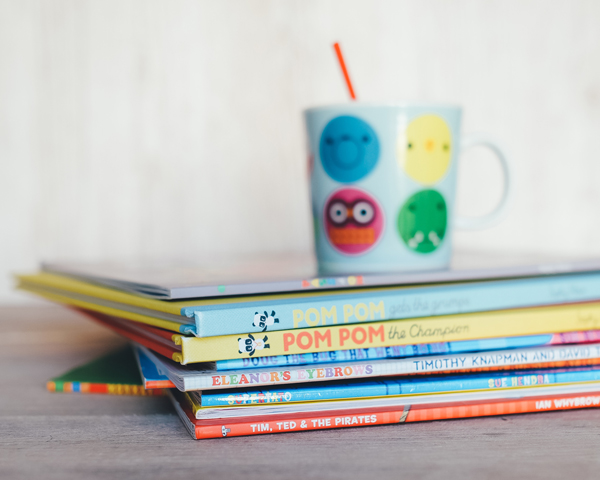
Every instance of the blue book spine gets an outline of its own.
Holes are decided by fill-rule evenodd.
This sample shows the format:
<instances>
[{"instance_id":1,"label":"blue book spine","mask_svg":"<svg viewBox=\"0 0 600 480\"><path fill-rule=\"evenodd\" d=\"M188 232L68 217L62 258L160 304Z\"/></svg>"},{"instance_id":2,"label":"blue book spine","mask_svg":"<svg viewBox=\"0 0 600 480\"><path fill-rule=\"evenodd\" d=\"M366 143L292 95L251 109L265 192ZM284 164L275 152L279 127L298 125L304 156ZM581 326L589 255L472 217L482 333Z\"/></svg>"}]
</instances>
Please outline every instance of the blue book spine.
<instances>
[{"instance_id":1,"label":"blue book spine","mask_svg":"<svg viewBox=\"0 0 600 480\"><path fill-rule=\"evenodd\" d=\"M553 338L552 334L526 336L494 338L488 339L436 343L362 349L345 350L306 354L286 355L255 358L245 358L217 361L215 368L219 371L260 368L267 367L279 367L341 362L397 358L403 358L416 356L484 351L550 345Z\"/></svg>"},{"instance_id":2,"label":"blue book spine","mask_svg":"<svg viewBox=\"0 0 600 480\"><path fill-rule=\"evenodd\" d=\"M477 312L554 304L568 302L600 300L600 273L580 274L495 281L471 282L438 286L371 289L363 293L356 292L333 295L317 295L309 297L293 296L289 298L234 304L191 307L182 308L181 315L194 319L196 326L196 335L202 337L284 330L341 324Z\"/></svg>"},{"instance_id":3,"label":"blue book spine","mask_svg":"<svg viewBox=\"0 0 600 480\"><path fill-rule=\"evenodd\" d=\"M426 378L372 382L358 381L354 382L322 384L318 386L269 389L227 390L212 394L201 393L201 403L203 407L217 407L262 404L319 401L402 395L442 393L492 389L530 387L541 385L600 381L600 366L595 368L557 369L545 369L516 372L450 376L443 376L432 379Z\"/></svg>"},{"instance_id":4,"label":"blue book spine","mask_svg":"<svg viewBox=\"0 0 600 480\"><path fill-rule=\"evenodd\" d=\"M144 382L159 382L170 381L167 375L150 359L147 356L141 349L136 346L134 349L136 354L136 357L138 362L138 366Z\"/></svg>"}]
</instances>

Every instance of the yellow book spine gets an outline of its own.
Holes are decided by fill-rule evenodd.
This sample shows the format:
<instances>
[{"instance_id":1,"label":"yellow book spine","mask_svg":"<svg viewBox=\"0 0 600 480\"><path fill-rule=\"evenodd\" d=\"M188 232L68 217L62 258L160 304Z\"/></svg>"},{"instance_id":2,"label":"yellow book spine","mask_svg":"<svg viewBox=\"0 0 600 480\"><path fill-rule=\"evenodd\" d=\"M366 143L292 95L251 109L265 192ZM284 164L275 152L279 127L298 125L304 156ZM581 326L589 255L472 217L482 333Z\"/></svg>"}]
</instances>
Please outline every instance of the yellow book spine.
<instances>
[{"instance_id":1,"label":"yellow book spine","mask_svg":"<svg viewBox=\"0 0 600 480\"><path fill-rule=\"evenodd\" d=\"M15 278L22 284L27 284L36 287L42 288L47 287L104 299L116 302L139 307L152 309L169 313L179 315L182 307L171 302L166 302L159 300L151 299L128 293L82 281L69 277L42 272L34 275L19 275Z\"/></svg>"},{"instance_id":2,"label":"yellow book spine","mask_svg":"<svg viewBox=\"0 0 600 480\"><path fill-rule=\"evenodd\" d=\"M183 396L188 404L188 405L192 410L192 411L195 417L196 416L198 412L202 410L202 406L190 392L183 392Z\"/></svg>"},{"instance_id":3,"label":"yellow book spine","mask_svg":"<svg viewBox=\"0 0 600 480\"><path fill-rule=\"evenodd\" d=\"M397 346L404 345L480 339L487 338L557 333L600 329L600 302L582 304L476 313L342 325L327 327L268 332L261 334L243 334L202 338L173 335L174 342L182 347L182 352L173 359L183 364L239 358L271 356L363 348Z\"/></svg>"},{"instance_id":4,"label":"yellow book spine","mask_svg":"<svg viewBox=\"0 0 600 480\"><path fill-rule=\"evenodd\" d=\"M183 308L190 307L200 307L214 305L223 305L236 304L240 302L240 297L225 297L167 301L149 298L111 288L105 287L81 280L66 276L44 272L30 275L17 275L17 279L23 284L28 284L40 288L47 287L99 298L115 302L159 311L176 315L180 315ZM315 291L273 294L266 295L262 294L243 296L243 302L260 301L271 301L288 299L311 298L318 298L322 296L335 296L341 299L355 295L357 291L350 290L346 291ZM379 287L361 288L360 293L396 290L401 291L413 289L412 285L399 287Z\"/></svg>"},{"instance_id":5,"label":"yellow book spine","mask_svg":"<svg viewBox=\"0 0 600 480\"><path fill-rule=\"evenodd\" d=\"M25 284L20 284L19 287L22 290L27 291L55 302L87 309L105 314L127 319L176 332L180 332L180 328L182 324L139 314L96 304L82 300L72 298L49 292L43 289L39 289Z\"/></svg>"}]
</instances>

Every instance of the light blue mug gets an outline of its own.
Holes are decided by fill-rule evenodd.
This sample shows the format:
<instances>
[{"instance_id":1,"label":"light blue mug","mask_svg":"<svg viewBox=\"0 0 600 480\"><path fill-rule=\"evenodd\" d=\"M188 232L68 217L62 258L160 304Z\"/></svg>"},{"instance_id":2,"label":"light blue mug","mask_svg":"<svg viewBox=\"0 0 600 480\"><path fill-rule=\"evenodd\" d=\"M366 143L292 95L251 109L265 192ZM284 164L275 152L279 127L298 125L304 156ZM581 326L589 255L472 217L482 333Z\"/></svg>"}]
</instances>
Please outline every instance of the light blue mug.
<instances>
[{"instance_id":1,"label":"light blue mug","mask_svg":"<svg viewBox=\"0 0 600 480\"><path fill-rule=\"evenodd\" d=\"M460 137L461 108L453 106L406 104L379 105L352 103L342 105L311 108L305 112L311 168L311 187L317 259L321 273L344 274L375 272L432 270L449 268L451 256L451 226L470 229L484 228L498 221L506 209L510 191L509 162L497 143L483 135ZM504 190L501 200L493 211L483 217L457 217L454 212L458 156L464 149L475 145L489 147L500 162L504 173Z\"/></svg>"}]
</instances>

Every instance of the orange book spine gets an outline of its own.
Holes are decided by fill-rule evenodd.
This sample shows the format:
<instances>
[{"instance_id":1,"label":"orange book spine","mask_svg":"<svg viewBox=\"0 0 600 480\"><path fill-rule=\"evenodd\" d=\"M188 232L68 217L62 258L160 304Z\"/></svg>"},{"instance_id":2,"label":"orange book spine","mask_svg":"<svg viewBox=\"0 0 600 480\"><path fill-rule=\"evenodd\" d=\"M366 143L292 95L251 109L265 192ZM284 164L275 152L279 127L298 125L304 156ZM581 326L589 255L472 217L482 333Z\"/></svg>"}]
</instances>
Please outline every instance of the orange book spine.
<instances>
[{"instance_id":1,"label":"orange book spine","mask_svg":"<svg viewBox=\"0 0 600 480\"><path fill-rule=\"evenodd\" d=\"M144 384L144 389L149 390L161 389L170 388L176 388L175 384L169 380L160 381L156 380L158 381L145 381Z\"/></svg>"},{"instance_id":2,"label":"orange book spine","mask_svg":"<svg viewBox=\"0 0 600 480\"><path fill-rule=\"evenodd\" d=\"M266 434L270 433L279 433L299 431L317 430L355 426L376 425L400 423L404 410L379 413L371 413L341 416L324 416L291 418L277 421L257 421L242 423L234 423L222 425L196 426L195 431L197 439L202 439L222 437ZM269 417L262 417L263 420Z\"/></svg>"},{"instance_id":3,"label":"orange book spine","mask_svg":"<svg viewBox=\"0 0 600 480\"><path fill-rule=\"evenodd\" d=\"M554 396L531 399L524 399L466 405L419 408L415 407L410 409L404 422L414 422L466 418L515 414L574 409L594 407L600 407L600 394L591 395L587 394Z\"/></svg>"},{"instance_id":4,"label":"orange book spine","mask_svg":"<svg viewBox=\"0 0 600 480\"><path fill-rule=\"evenodd\" d=\"M586 394L540 397L532 399L524 399L446 406L405 406L404 408L381 412L353 413L342 415L317 416L311 417L300 416L270 421L268 416L261 417L255 421L240 423L229 423L225 421L223 425L195 425L195 438L201 439L289 432L376 425L489 416L596 407L600 407L600 391L596 394Z\"/></svg>"}]
</instances>

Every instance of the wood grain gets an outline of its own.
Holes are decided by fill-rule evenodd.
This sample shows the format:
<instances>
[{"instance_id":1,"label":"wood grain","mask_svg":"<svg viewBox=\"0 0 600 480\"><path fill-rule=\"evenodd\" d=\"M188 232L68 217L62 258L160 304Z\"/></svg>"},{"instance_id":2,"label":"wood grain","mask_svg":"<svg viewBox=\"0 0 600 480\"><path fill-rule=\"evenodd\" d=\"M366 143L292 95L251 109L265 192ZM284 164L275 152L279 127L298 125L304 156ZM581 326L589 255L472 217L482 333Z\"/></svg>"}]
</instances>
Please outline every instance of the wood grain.
<instances>
[{"instance_id":1,"label":"wood grain","mask_svg":"<svg viewBox=\"0 0 600 480\"><path fill-rule=\"evenodd\" d=\"M44 390L45 380L122 343L119 338L71 312L59 307L0 308L0 479L64 479L165 478L180 479L199 478L259 480L296 478L301 479L404 479L525 478L562 479L567 478L596 479L600 463L600 410L583 410L363 428L193 441L186 432L166 399L49 393Z\"/></svg>"}]
</instances>

